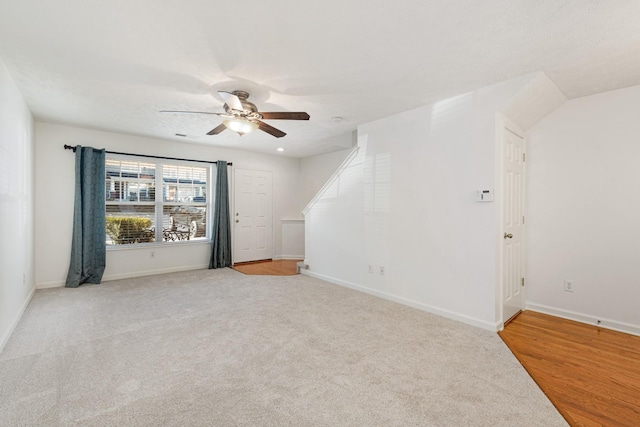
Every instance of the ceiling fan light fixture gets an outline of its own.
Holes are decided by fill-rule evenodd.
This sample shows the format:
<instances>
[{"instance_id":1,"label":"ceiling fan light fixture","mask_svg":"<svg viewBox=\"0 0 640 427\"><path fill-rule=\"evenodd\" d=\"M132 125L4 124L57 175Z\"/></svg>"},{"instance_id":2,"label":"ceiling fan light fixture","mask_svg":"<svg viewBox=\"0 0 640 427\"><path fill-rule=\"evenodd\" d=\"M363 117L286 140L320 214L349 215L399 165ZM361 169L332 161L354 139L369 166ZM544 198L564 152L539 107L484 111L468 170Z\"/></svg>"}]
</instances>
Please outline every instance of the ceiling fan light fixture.
<instances>
[{"instance_id":1,"label":"ceiling fan light fixture","mask_svg":"<svg viewBox=\"0 0 640 427\"><path fill-rule=\"evenodd\" d=\"M223 123L227 128L233 131L241 134L245 134L253 131L258 128L258 124L248 120L244 119L233 119L229 120L224 120Z\"/></svg>"}]
</instances>

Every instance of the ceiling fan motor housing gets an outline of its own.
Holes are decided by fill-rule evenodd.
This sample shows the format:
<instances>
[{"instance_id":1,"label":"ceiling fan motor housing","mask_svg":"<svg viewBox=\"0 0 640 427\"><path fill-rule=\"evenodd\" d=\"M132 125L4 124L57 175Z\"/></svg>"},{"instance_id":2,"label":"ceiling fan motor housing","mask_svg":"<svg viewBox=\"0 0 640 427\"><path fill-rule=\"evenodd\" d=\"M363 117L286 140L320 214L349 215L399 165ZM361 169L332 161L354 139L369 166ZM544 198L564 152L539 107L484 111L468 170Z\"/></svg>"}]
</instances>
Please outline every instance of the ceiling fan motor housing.
<instances>
[{"instance_id":1,"label":"ceiling fan motor housing","mask_svg":"<svg viewBox=\"0 0 640 427\"><path fill-rule=\"evenodd\" d=\"M258 111L256 105L248 101L249 93L245 91L240 90L236 90L231 93L237 96L241 103L244 110L249 113L254 113ZM225 111L229 112L230 107L225 103Z\"/></svg>"}]
</instances>

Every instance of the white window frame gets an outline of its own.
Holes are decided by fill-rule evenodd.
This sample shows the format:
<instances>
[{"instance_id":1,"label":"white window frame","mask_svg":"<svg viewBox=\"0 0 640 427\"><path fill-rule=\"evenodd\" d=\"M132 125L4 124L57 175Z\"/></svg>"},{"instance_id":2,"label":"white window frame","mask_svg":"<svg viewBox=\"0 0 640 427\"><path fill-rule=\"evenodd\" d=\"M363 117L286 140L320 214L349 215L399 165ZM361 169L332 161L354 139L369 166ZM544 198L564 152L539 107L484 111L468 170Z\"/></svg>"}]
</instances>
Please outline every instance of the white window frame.
<instances>
[{"instance_id":1,"label":"white window frame","mask_svg":"<svg viewBox=\"0 0 640 427\"><path fill-rule=\"evenodd\" d=\"M122 200L114 201L106 200L105 207L109 205L153 205L155 213L155 238L153 242L122 244L105 244L108 250L118 250L154 246L168 246L211 243L212 235L211 216L213 212L213 202L214 196L213 192L215 175L213 171L213 164L180 160L164 159L140 156L132 156L121 154L112 154L106 153L106 160L111 160L141 163L150 163L155 164L155 179L133 178L122 179L128 182L136 181L155 184L154 201L133 201ZM164 165L206 168L206 199L205 203L196 202L164 201L164 194L165 184L163 174ZM200 207L204 206L206 210L205 239L163 241L163 219L165 206L195 206Z\"/></svg>"}]
</instances>

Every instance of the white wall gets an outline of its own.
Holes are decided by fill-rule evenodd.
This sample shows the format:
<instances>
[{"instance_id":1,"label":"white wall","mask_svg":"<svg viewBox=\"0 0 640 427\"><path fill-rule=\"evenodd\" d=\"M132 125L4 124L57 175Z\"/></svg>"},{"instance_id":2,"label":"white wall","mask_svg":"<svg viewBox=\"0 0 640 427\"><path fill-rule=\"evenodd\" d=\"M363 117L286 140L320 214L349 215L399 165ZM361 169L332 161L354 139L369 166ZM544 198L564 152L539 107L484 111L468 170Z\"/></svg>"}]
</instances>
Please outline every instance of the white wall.
<instances>
[{"instance_id":1,"label":"white wall","mask_svg":"<svg viewBox=\"0 0 640 427\"><path fill-rule=\"evenodd\" d=\"M305 245L304 234L305 229L304 224L304 219L297 218L299 219L281 219L282 241L282 254L275 258L286 259L304 260L304 254Z\"/></svg>"},{"instance_id":2,"label":"white wall","mask_svg":"<svg viewBox=\"0 0 640 427\"><path fill-rule=\"evenodd\" d=\"M342 150L301 159L302 209L307 205L337 169L352 150L352 148Z\"/></svg>"},{"instance_id":3,"label":"white wall","mask_svg":"<svg viewBox=\"0 0 640 427\"><path fill-rule=\"evenodd\" d=\"M494 331L499 322L496 306L496 209L493 203L475 202L475 190L495 187L496 152L495 116L530 78L526 76L358 127L359 153L336 181L306 214L306 259L312 275Z\"/></svg>"},{"instance_id":4,"label":"white wall","mask_svg":"<svg viewBox=\"0 0 640 427\"><path fill-rule=\"evenodd\" d=\"M33 168L34 136L32 115L1 59L0 60L0 221L1 226L0 250L0 352L4 346L35 289L34 272L34 233Z\"/></svg>"},{"instance_id":5,"label":"white wall","mask_svg":"<svg viewBox=\"0 0 640 427\"><path fill-rule=\"evenodd\" d=\"M593 323L600 319L605 326L640 334L640 119L640 85L569 101L529 130L527 233L527 306L533 309ZM564 279L574 280L574 293L563 290Z\"/></svg>"},{"instance_id":6,"label":"white wall","mask_svg":"<svg viewBox=\"0 0 640 427\"><path fill-rule=\"evenodd\" d=\"M333 282L352 287L358 288L365 278L361 267L366 264L363 220L364 214L364 169L365 149L360 147L357 153L333 179L306 209L305 214L305 262L310 266L310 270L304 272Z\"/></svg>"},{"instance_id":7,"label":"white wall","mask_svg":"<svg viewBox=\"0 0 640 427\"><path fill-rule=\"evenodd\" d=\"M237 150L223 149L205 145L182 143L45 123L36 123L36 261L36 282L38 287L62 286L66 277L70 255L74 182L74 156L71 151L62 149L64 144L90 146L114 151L206 160L225 160L233 163L233 167L274 171L274 257L281 257L283 248L281 219L299 217L300 203L300 160L281 156L273 156ZM188 269L204 268L208 266L210 247L209 243L189 243L178 245L158 245L143 247L109 249L107 253L107 267L103 279L107 280ZM285 246L300 245L300 242L285 242ZM229 168L229 179L233 178L233 172ZM294 234L293 239L302 238ZM152 249L156 257L151 258Z\"/></svg>"},{"instance_id":8,"label":"white wall","mask_svg":"<svg viewBox=\"0 0 640 427\"><path fill-rule=\"evenodd\" d=\"M280 259L303 259L305 255L305 223L301 211L323 186L353 149L349 148L301 159L300 164L300 189L298 193L299 207L290 217L280 219L282 246L281 254L274 257ZM330 147L350 145L355 136L355 132L347 134L340 135L318 143Z\"/></svg>"}]
</instances>

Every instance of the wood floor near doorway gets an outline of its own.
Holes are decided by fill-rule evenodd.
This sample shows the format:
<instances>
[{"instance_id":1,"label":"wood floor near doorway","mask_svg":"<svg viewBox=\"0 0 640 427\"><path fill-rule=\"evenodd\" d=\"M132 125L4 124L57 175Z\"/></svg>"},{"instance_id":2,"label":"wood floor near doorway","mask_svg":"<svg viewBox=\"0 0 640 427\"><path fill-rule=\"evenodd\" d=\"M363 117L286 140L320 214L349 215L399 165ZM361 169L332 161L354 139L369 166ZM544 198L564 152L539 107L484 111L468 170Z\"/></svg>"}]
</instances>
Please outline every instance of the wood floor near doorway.
<instances>
[{"instance_id":1,"label":"wood floor near doorway","mask_svg":"<svg viewBox=\"0 0 640 427\"><path fill-rule=\"evenodd\" d=\"M609 330L526 310L510 322L499 334L507 345L551 401L572 426L640 426L640 337Z\"/></svg>"},{"instance_id":2,"label":"wood floor near doorway","mask_svg":"<svg viewBox=\"0 0 640 427\"><path fill-rule=\"evenodd\" d=\"M234 264L232 268L246 275L267 275L284 276L297 274L297 263L303 260L264 260L260 261L256 261Z\"/></svg>"}]
</instances>

